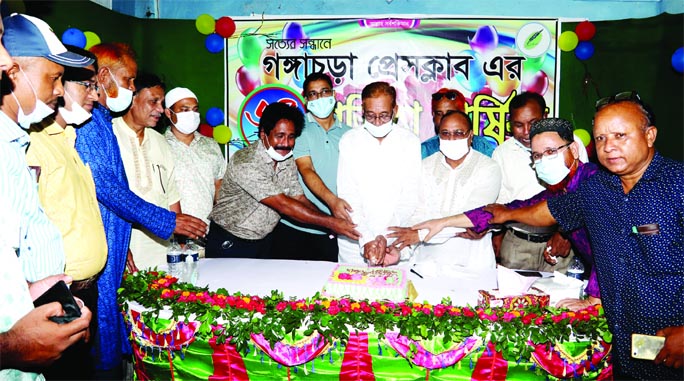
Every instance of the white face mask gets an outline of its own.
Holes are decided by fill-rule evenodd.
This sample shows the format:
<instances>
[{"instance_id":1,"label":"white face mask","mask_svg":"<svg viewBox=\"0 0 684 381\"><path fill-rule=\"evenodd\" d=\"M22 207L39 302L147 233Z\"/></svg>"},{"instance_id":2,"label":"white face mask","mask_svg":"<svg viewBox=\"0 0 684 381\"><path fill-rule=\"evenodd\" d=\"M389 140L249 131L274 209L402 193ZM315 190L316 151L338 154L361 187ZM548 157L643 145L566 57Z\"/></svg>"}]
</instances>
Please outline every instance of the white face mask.
<instances>
[{"instance_id":1,"label":"white face mask","mask_svg":"<svg viewBox=\"0 0 684 381\"><path fill-rule=\"evenodd\" d=\"M106 90L104 91L106 96L106 103L109 109L113 112L121 112L127 109L130 105L132 101L133 93L130 89L121 87L116 80L112 73L108 69L110 76L118 88L117 97L113 98L108 95Z\"/></svg>"},{"instance_id":2,"label":"white face mask","mask_svg":"<svg viewBox=\"0 0 684 381\"><path fill-rule=\"evenodd\" d=\"M274 161L279 162L281 162L289 158L293 155L293 150L290 150L287 154L283 155L282 155L276 151L273 147L274 146L270 146L266 151L270 158L271 157ZM262 144L266 145L267 144L263 141L262 140Z\"/></svg>"},{"instance_id":3,"label":"white face mask","mask_svg":"<svg viewBox=\"0 0 684 381\"><path fill-rule=\"evenodd\" d=\"M91 118L92 114L85 110L82 106L75 102L68 92L65 91L65 95L72 101L71 106L71 110L69 110L64 107L59 107L58 110L59 113L67 124L72 125L78 126L84 123Z\"/></svg>"},{"instance_id":4,"label":"white face mask","mask_svg":"<svg viewBox=\"0 0 684 381\"><path fill-rule=\"evenodd\" d=\"M175 114L177 118L177 122L175 123L171 122L181 133L186 134L190 134L194 133L197 129L200 123L200 112L188 111L176 113L173 110L169 109L169 111Z\"/></svg>"},{"instance_id":5,"label":"white face mask","mask_svg":"<svg viewBox=\"0 0 684 381\"><path fill-rule=\"evenodd\" d=\"M307 102L307 110L311 112L315 116L322 119L326 118L330 116L335 106L336 100L332 95L328 97L321 97L317 99Z\"/></svg>"},{"instance_id":6,"label":"white face mask","mask_svg":"<svg viewBox=\"0 0 684 381\"><path fill-rule=\"evenodd\" d=\"M535 170L539 179L550 185L555 185L559 183L570 173L570 169L565 166L565 156L559 153L556 157L553 158L543 157L539 163L535 163Z\"/></svg>"},{"instance_id":7,"label":"white face mask","mask_svg":"<svg viewBox=\"0 0 684 381\"><path fill-rule=\"evenodd\" d=\"M54 110L37 97L37 94L30 80L21 67L20 70L26 79L34 95L35 101L35 106L33 111L28 114L24 113L17 97L12 91L11 93L18 105L18 116L17 114L18 124L25 129L29 129L32 124L40 122L48 116L53 115Z\"/></svg>"},{"instance_id":8,"label":"white face mask","mask_svg":"<svg viewBox=\"0 0 684 381\"><path fill-rule=\"evenodd\" d=\"M470 149L469 140L468 138L453 140L446 140L439 138L440 146L440 151L449 159L454 160L458 160L464 157L468 153Z\"/></svg>"},{"instance_id":9,"label":"white face mask","mask_svg":"<svg viewBox=\"0 0 684 381\"><path fill-rule=\"evenodd\" d=\"M388 135L391 131L393 124L391 120L386 123L379 126L374 125L368 121L364 122L363 126L370 134L376 138L382 138Z\"/></svg>"}]
</instances>

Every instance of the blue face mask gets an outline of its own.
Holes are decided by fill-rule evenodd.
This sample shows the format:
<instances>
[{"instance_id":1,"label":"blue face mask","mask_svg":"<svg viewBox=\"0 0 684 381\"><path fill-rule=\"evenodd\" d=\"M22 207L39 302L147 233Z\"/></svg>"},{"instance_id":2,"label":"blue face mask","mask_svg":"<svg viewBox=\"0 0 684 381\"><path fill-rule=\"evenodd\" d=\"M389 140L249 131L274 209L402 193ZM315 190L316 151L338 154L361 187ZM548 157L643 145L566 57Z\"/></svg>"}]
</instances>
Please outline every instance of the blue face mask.
<instances>
[{"instance_id":1,"label":"blue face mask","mask_svg":"<svg viewBox=\"0 0 684 381\"><path fill-rule=\"evenodd\" d=\"M539 163L535 163L535 170L539 179L550 185L555 185L559 183L570 173L570 169L565 166L565 155L559 154L552 158L543 157Z\"/></svg>"}]
</instances>

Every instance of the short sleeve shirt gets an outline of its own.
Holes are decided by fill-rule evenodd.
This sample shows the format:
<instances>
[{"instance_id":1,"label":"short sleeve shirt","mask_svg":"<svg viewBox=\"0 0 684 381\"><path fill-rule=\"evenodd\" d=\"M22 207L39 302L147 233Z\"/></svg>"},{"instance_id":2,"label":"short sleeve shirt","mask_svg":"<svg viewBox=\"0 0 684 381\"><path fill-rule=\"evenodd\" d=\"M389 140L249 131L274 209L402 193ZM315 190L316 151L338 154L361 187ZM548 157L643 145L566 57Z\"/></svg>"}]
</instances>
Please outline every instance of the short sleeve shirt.
<instances>
[{"instance_id":1,"label":"short sleeve shirt","mask_svg":"<svg viewBox=\"0 0 684 381\"><path fill-rule=\"evenodd\" d=\"M298 179L298 172L293 158L286 159L274 166L275 162L269 157L263 144L259 141L235 153L228 164L219 194L219 198L209 217L213 221L232 234L243 239L258 240L263 238L272 231L280 220L280 216L278 212L261 203L263 199L281 194L292 196L302 195L303 191Z\"/></svg>"}]
</instances>

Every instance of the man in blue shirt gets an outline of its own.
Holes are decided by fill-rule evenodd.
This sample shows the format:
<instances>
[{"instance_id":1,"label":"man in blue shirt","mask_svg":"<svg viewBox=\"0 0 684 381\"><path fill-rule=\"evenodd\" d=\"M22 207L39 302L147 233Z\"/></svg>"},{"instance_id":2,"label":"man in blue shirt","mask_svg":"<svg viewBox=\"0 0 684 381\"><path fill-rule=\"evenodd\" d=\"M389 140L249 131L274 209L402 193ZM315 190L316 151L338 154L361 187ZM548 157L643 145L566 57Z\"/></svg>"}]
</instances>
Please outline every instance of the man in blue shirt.
<instances>
[{"instance_id":1,"label":"man in blue shirt","mask_svg":"<svg viewBox=\"0 0 684 381\"><path fill-rule=\"evenodd\" d=\"M634 91L603 99L598 102L593 131L598 159L605 169L583 183L576 192L557 197L530 207L516 210L506 210L499 206L488 208L494 215L491 224L514 220L539 225L550 225L557 222L564 231L571 231L583 226L588 229L595 260L607 321L613 334L615 379L625 378L682 380L684 358L684 228L682 221L684 214L684 164L664 157L653 148L657 133L652 115ZM653 361L633 359L631 355L631 334L645 334L665 337L664 346Z\"/></svg>"},{"instance_id":2,"label":"man in blue shirt","mask_svg":"<svg viewBox=\"0 0 684 381\"><path fill-rule=\"evenodd\" d=\"M318 72L307 76L303 85L303 94L307 102L308 111L305 117L305 125L301 134L297 139L292 153L299 172L299 179L306 197L310 201L324 213L352 222L350 215L351 208L347 202L337 196L337 172L339 152L339 142L343 134L352 129L336 119L334 111L336 101L331 78L326 74ZM337 261L338 257L337 240L334 235L317 227L306 226L283 217L273 233L272 257L277 258Z\"/></svg>"},{"instance_id":3,"label":"man in blue shirt","mask_svg":"<svg viewBox=\"0 0 684 381\"><path fill-rule=\"evenodd\" d=\"M131 351L123 321L116 298L127 262L127 256L132 224L139 224L162 239L168 239L174 232L194 239L205 234L206 224L197 218L179 213L175 213L147 202L132 192L129 188L119 149L112 125L112 113L121 113L130 106L135 88L133 83L137 70L134 53L130 46L120 43L103 43L90 48L98 59L97 81L101 90L99 102L94 105L91 121L76 130L77 136L75 147L85 164L89 166L92 172L108 245L108 258L104 269L97 281L99 288L96 343L96 367L103 377L121 378L120 370L122 355Z\"/></svg>"},{"instance_id":4,"label":"man in blue shirt","mask_svg":"<svg viewBox=\"0 0 684 381\"><path fill-rule=\"evenodd\" d=\"M464 112L466 100L464 96L458 91L453 89L443 88L432 95L432 101L431 106L434 126L436 134L442 118L445 114L451 111L460 111ZM486 156L491 157L493 152L496 147L483 136L477 135L473 135L472 148ZM435 135L421 143L421 158L423 159L439 151L439 137ZM479 124L479 121L474 122Z\"/></svg>"}]
</instances>

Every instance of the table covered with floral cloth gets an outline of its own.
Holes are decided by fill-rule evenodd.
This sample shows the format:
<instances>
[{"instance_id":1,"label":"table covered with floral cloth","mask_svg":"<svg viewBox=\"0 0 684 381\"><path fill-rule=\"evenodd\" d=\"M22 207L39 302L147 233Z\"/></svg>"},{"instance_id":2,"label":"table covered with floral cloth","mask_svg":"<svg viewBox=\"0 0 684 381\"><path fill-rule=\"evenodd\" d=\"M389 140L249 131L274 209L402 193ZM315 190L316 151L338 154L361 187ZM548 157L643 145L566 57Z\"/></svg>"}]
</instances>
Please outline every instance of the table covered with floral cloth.
<instances>
[{"instance_id":1,"label":"table covered with floral cloth","mask_svg":"<svg viewBox=\"0 0 684 381\"><path fill-rule=\"evenodd\" d=\"M367 300L329 299L318 294L335 264L294 261L226 260L201 260L199 283L224 273L221 279L201 286L181 282L162 271L144 271L126 275L119 291L122 309L130 330L136 379L144 380L357 380L484 380L611 379L610 350L611 337L600 305L576 312L531 306L511 309L479 307L475 304L453 302L470 296L451 294L444 288L445 298L436 302L433 295L422 300L420 289L431 283L416 282L419 297L413 301L396 302ZM268 273L278 268L285 280ZM475 280L461 283L481 284ZM297 278L294 282L285 273Z\"/></svg>"}]
</instances>

